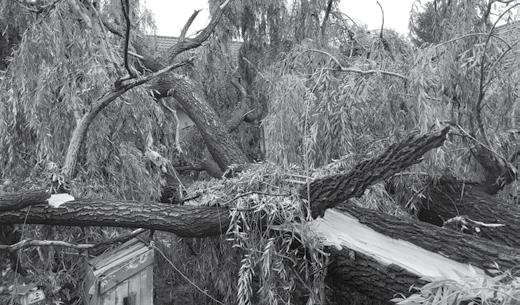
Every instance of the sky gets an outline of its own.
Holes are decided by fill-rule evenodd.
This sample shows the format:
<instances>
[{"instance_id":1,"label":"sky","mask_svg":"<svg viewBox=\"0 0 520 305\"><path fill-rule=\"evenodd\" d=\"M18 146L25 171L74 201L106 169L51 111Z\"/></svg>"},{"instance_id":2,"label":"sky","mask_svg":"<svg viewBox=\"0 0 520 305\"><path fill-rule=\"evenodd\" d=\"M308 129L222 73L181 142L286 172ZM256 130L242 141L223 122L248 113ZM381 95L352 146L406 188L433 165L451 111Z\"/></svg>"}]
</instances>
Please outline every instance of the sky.
<instances>
[{"instance_id":1,"label":"sky","mask_svg":"<svg viewBox=\"0 0 520 305\"><path fill-rule=\"evenodd\" d=\"M202 10L187 34L194 33L206 25L209 16L207 0L145 0L145 5L154 13L157 27L157 35L174 36L178 36L184 24L194 10L198 9ZM341 0L340 5L342 12L346 14L357 22L363 23L367 25L369 30L380 28L381 22L381 15L380 10L375 0ZM414 0L379 0L382 6L385 14L385 28L394 29L403 35L407 36L408 30L409 14Z\"/></svg>"}]
</instances>

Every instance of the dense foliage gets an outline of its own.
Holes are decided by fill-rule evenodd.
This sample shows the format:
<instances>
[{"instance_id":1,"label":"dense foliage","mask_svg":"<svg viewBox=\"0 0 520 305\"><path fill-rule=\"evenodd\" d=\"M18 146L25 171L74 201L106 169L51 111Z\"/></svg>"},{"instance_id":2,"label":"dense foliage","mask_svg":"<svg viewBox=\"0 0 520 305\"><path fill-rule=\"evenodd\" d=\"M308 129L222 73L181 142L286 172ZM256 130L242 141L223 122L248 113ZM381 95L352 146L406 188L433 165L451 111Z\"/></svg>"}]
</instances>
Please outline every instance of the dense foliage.
<instances>
[{"instance_id":1,"label":"dense foliage","mask_svg":"<svg viewBox=\"0 0 520 305\"><path fill-rule=\"evenodd\" d=\"M183 194L205 195L189 204L233 206L232 223L225 237L190 241L162 233L155 236L166 255L157 262L167 267L166 257L211 295L227 303L292 303L295 289L303 287L311 304L325 300L324 274L326 258L316 237L306 235L305 221L296 226L294 221L307 219L292 191L303 181L353 166L408 134L450 125L454 130L444 147L426 156L423 163L394 178L392 195L383 184L374 185L357 204L399 215L421 201L426 177L450 176L469 181L482 181L487 172L474 152L483 148L499 162L518 161L514 157L520 149L520 102L519 31L508 31L508 25L518 24L511 13L519 1L499 5L486 0L456 1L416 1L411 20L412 43L391 29L372 34L339 11L336 0L268 1L232 1L211 39L197 51L194 65L182 71L203 86L204 95L225 123L240 100L240 91L232 82L239 78L247 92L249 106L266 108L266 117L231 132L251 160L263 159L264 164L251 166L235 177L219 180L202 180L183 186ZM123 24L120 1L37 1L43 9L33 13L31 1L3 1L0 5L2 38L0 96L0 192L47 186L50 181L62 182L61 172L71 135L82 116L125 74L123 54L124 38L112 34L100 21L104 19ZM179 153L175 117L153 98L154 93L145 85L130 90L100 112L89 129L70 188L75 197L157 200L169 178L181 184L199 175L192 173L179 177L174 168L191 162ZM19 252L23 265L32 272L26 278L55 289L68 282L78 286L79 254L59 250L46 253L36 249ZM161 268L162 283L156 283L161 303L171 302L168 293L188 303L217 302L185 282L179 272ZM23 237L77 241L117 235L118 231L110 229L40 231L24 227ZM436 304L441 290L449 299L456 291L480 298L483 294L471 294L472 288L435 284L423 288L422 293L402 304ZM130 39L137 41L153 29L150 13L135 5L130 12L135 22ZM499 195L506 203L517 204L520 185L517 179L506 186ZM238 39L243 41L238 59L228 57L228 42ZM66 297L57 290L48 294L57 299ZM495 291L506 288L495 288L501 277L487 286ZM196 150L203 154L204 146L198 137ZM221 1L211 1L209 6L213 12ZM69 299L79 300L81 293L74 293ZM160 156L160 163L149 156ZM244 211L255 210L253 217Z\"/></svg>"}]
</instances>

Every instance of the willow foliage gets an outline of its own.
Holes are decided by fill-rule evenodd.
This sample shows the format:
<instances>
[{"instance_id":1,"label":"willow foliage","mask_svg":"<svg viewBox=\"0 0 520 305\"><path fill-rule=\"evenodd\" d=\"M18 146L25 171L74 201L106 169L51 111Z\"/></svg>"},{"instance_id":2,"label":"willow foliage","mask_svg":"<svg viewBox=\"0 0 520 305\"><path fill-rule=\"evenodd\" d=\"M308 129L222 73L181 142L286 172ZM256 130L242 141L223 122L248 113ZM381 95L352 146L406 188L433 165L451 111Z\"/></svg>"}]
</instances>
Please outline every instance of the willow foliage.
<instances>
[{"instance_id":1,"label":"willow foliage","mask_svg":"<svg viewBox=\"0 0 520 305\"><path fill-rule=\"evenodd\" d=\"M9 65L2 82L0 122L4 128L0 128L0 146L2 150L0 161L3 165L2 176L6 178L18 177L24 179L53 175L58 172L57 164L62 164L71 134L79 119L90 109L91 105L113 86L114 81L123 74L120 41L108 38L108 34L98 26L99 19L85 15L87 10L79 3L59 1L54 8L42 16L34 17L27 27ZM160 128L165 119L145 88L135 88L116 101L99 114L89 131L80 160L81 168L73 189L78 193L89 197L112 196L128 198L146 198L159 193L159 173L150 167L143 153L147 138ZM117 9L107 5L101 11L109 16Z\"/></svg>"}]
</instances>

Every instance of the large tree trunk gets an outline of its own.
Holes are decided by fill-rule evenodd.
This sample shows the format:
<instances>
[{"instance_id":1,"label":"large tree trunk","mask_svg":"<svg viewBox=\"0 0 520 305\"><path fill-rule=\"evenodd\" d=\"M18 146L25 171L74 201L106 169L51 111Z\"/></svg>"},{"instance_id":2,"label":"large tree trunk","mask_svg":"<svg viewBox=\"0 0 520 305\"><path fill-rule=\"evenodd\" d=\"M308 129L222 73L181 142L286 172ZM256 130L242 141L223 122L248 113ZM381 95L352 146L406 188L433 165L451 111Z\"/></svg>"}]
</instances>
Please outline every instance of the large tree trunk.
<instances>
[{"instance_id":1,"label":"large tree trunk","mask_svg":"<svg viewBox=\"0 0 520 305\"><path fill-rule=\"evenodd\" d=\"M335 291L335 298L339 304L349 302L349 296L341 293L347 290L352 290L366 295L375 300L387 301L399 294L410 295L409 289L413 285L419 287L428 281L437 280L452 280L463 283L465 277L487 277L487 269L495 269L495 263L503 270L511 269L520 263L520 249L516 249L451 230L411 220L405 220L349 204L345 204L333 209L327 210L324 217L314 221L313 230L325 238L326 249L331 255L331 262L327 274L327 281Z\"/></svg>"},{"instance_id":2,"label":"large tree trunk","mask_svg":"<svg viewBox=\"0 0 520 305\"><path fill-rule=\"evenodd\" d=\"M407 294L412 284L421 285L426 281L448 279L462 282L464 276L486 276L486 270L495 268L495 263L503 269L509 269L520 264L520 250L448 229L422 223L409 219L405 220L347 203L326 211L323 218L319 218L311 223L311 230L322 237L332 260L327 279L340 292L348 287L378 300L387 300L398 293ZM225 232L229 223L228 210L224 208L178 206L155 203L142 203L123 201L105 201L79 200L66 203L58 208L54 208L41 204L18 211L9 211L0 213L0 223L28 223L79 226L109 226L142 227L172 232L178 235L198 237L220 234Z\"/></svg>"},{"instance_id":3,"label":"large tree trunk","mask_svg":"<svg viewBox=\"0 0 520 305\"><path fill-rule=\"evenodd\" d=\"M161 96L167 96L171 94L179 103L187 114L197 127L207 147L213 158L217 163L222 171L224 171L233 164L244 164L248 162L246 155L239 147L237 143L233 140L226 127L210 104L206 100L200 84L193 80L187 77L173 73L171 73L158 79L152 84L151 88Z\"/></svg>"},{"instance_id":4,"label":"large tree trunk","mask_svg":"<svg viewBox=\"0 0 520 305\"><path fill-rule=\"evenodd\" d=\"M390 147L380 156L360 164L347 174L337 174L314 181L300 191L302 197L310 200L312 215L325 215L311 222L311 230L322 236L333 261L329 270L327 281L336 285L338 292L345 290L344 285L348 285L376 299L387 300L397 293L407 294L411 284L419 285L431 280L448 279L461 281L465 275L486 277L487 270L496 266L505 269L520 265L520 250L473 236L408 219L402 219L345 203L349 198L362 195L365 188L419 161L422 155L431 149L442 145L447 129L439 132L419 137L413 137ZM25 223L79 226L109 226L140 227L168 231L181 236L201 237L221 234L226 231L229 223L228 207L202 207L170 205L150 202L84 200L75 200L54 209L43 202L17 211L0 211L0 224ZM518 211L510 210L511 219L520 218ZM513 231L506 234L517 236L519 231ZM15 204L9 202L10 210ZM22 208L25 203L18 202ZM339 292L337 298L342 298Z\"/></svg>"},{"instance_id":5,"label":"large tree trunk","mask_svg":"<svg viewBox=\"0 0 520 305\"><path fill-rule=\"evenodd\" d=\"M439 226L445 225L450 227L454 227L466 233L488 239L492 241L516 248L520 248L520 220L520 206L506 204L484 192L479 184L467 183L444 177L436 181L431 181L424 192L425 197L417 212L417 216L419 220Z\"/></svg>"},{"instance_id":6,"label":"large tree trunk","mask_svg":"<svg viewBox=\"0 0 520 305\"><path fill-rule=\"evenodd\" d=\"M450 128L446 128L441 131L421 136L412 136L401 142L390 146L384 153L377 157L360 163L353 168L350 172L330 176L315 180L305 187L300 190L300 196L309 200L313 217L322 216L325 210L344 202L350 198L362 196L366 188L393 175L414 164L419 162L424 154L429 151L442 145Z\"/></svg>"},{"instance_id":7,"label":"large tree trunk","mask_svg":"<svg viewBox=\"0 0 520 305\"><path fill-rule=\"evenodd\" d=\"M0 224L42 224L72 226L102 226L155 229L170 232L182 237L207 237L225 233L229 224L229 212L227 208L188 206L183 206L152 202L119 201L115 200L106 201L102 200L74 200L61 205L56 208L51 207L44 201L21 210L0 212Z\"/></svg>"}]
</instances>

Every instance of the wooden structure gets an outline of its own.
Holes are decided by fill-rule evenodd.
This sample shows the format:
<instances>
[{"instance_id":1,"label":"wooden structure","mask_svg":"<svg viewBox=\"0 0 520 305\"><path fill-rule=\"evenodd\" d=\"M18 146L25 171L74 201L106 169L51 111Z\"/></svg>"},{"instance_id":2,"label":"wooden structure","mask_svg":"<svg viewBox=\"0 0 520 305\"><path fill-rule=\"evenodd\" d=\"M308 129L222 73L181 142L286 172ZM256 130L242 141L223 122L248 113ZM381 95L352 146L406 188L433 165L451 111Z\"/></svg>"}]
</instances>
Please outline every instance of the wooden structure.
<instances>
[{"instance_id":1,"label":"wooden structure","mask_svg":"<svg viewBox=\"0 0 520 305\"><path fill-rule=\"evenodd\" d=\"M89 292L90 298L90 305L144 305L153 304L153 273L154 251L143 242L137 239L132 239L115 249L99 256L89 261L89 269L88 274L90 286Z\"/></svg>"}]
</instances>

